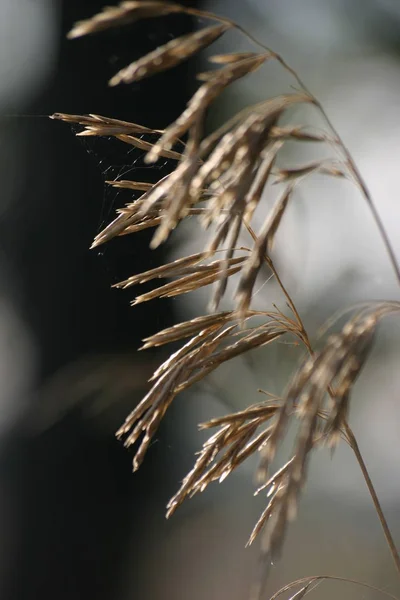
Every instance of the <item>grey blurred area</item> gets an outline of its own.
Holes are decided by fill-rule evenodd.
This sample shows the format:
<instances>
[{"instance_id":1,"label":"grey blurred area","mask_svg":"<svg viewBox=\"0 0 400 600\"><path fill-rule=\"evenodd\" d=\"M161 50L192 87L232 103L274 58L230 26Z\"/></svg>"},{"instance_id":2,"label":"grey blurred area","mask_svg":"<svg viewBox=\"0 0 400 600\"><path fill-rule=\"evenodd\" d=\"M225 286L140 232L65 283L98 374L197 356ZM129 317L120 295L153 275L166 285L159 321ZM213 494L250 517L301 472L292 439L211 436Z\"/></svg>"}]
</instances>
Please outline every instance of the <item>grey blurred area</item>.
<instances>
[{"instance_id":1,"label":"grey blurred area","mask_svg":"<svg viewBox=\"0 0 400 600\"><path fill-rule=\"evenodd\" d=\"M147 381L162 357L136 352L142 338L172 322L172 307L167 302L132 311L129 296L111 289L111 285L125 276L150 268L163 260L163 253L146 251L150 237L143 234L95 253L88 250L94 236L128 198L109 194L102 181L125 172L154 181L171 168L170 163L143 173L142 153L130 152L109 140L83 145L74 137L77 130L48 119L53 112L96 113L163 127L181 112L190 92L188 65L176 70L168 80L174 91L160 106L159 97L166 84L165 76L147 85L112 91L106 86L110 75L139 55L193 28L193 21L183 16L71 43L65 36L76 20L96 14L104 4L97 0L29 0L0 2L0 176L3 184L0 205L0 409L0 597L5 599L42 598L74 599L83 598L123 598L145 593L141 573L153 568L153 561L143 548L155 514L164 522L164 507L172 491L172 458L165 456L164 447L169 437L163 429L141 473L132 476L132 456L115 437L115 431L148 389Z\"/></svg>"},{"instance_id":2,"label":"grey blurred area","mask_svg":"<svg viewBox=\"0 0 400 600\"><path fill-rule=\"evenodd\" d=\"M258 548L244 549L248 537L267 499L253 496L255 459L223 483L185 504L169 522L164 520L164 506L193 462L205 435L197 432L197 423L258 400L258 387L279 394L299 359L295 348L281 343L219 369L206 383L176 400L139 474L131 474L131 456L114 437L114 431L147 389L147 379L163 356L135 352L141 338L171 323L204 311L206 295L130 309L130 297L109 287L124 276L159 264L165 254L145 252L149 238L145 236L115 244L100 255L88 251L91 240L124 197L112 198L103 191L102 175L130 169L137 179L145 175L140 155L121 160L119 150L106 145L82 148L68 128L45 118L53 112L100 113L162 128L180 113L191 92L194 64L125 90L108 90L105 81L125 62L197 25L192 21L163 19L142 24L133 32L67 43L64 37L74 21L99 11L101 1L0 0L0 174L2 182L0 205L0 521L0 597L9 600L37 598L78 599L233 599L245 599L260 569ZM322 102L352 152L374 196L399 260L398 145L400 122L400 12L397 0L245 0L241 2L214 1L194 4L234 18L288 60ZM373 222L357 191L345 184L318 179L301 192L285 218L275 246L274 259L312 335L335 310L358 301L399 297L397 285ZM291 528L282 558L270 567L266 596L294 578L323 573L359 579L398 594L399 585L363 480L350 450L341 446L332 459L328 451L315 458L297 522ZM398 474L400 433L398 324L383 325L374 351L357 386L350 419L396 540L400 543L400 487ZM292 81L270 66L238 84L217 103L215 122L247 104L287 90ZM374 593L337 583L326 583L313 593L329 598L373 598ZM202 237L184 231L181 242L169 249L170 257L199 249ZM273 281L260 283L256 306L282 301ZM241 37L231 33L217 43L221 51L253 49ZM308 160L292 151L284 158L296 164Z\"/></svg>"}]
</instances>

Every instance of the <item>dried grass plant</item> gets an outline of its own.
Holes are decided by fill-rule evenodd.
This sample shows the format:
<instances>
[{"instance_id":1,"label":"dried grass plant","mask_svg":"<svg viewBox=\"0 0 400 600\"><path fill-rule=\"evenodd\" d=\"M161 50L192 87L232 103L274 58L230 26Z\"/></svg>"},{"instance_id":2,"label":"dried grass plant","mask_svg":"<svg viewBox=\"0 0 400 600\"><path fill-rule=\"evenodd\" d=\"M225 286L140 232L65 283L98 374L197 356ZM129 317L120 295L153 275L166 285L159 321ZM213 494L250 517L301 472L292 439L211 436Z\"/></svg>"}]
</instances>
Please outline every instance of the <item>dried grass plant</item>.
<instances>
[{"instance_id":1,"label":"dried grass plant","mask_svg":"<svg viewBox=\"0 0 400 600\"><path fill-rule=\"evenodd\" d=\"M197 76L201 83L179 118L163 131L102 116L55 114L53 118L83 126L80 136L111 136L145 151L149 165L162 157L176 161L175 170L155 184L128 180L108 181L109 185L143 193L126 205L95 239L92 248L116 237L153 227L152 249L165 242L180 222L195 214L201 227L214 229L206 249L122 281L116 287L125 288L156 280L154 290L137 296L133 304L157 298L182 295L213 283L209 313L163 330L144 340L143 349L180 341L183 345L153 373L151 389L116 433L126 446L136 445L132 468L138 469L166 412L177 395L203 379L226 361L284 337L294 338L306 356L280 399L267 393L264 400L241 411L205 422L199 427L213 430L167 509L167 516L171 516L184 500L205 489L211 482L221 481L253 454L259 453L258 491L267 490L268 504L251 533L249 545L260 535L263 557L280 553L288 523L295 518L299 497L307 479L309 456L323 446L335 447L343 440L351 447L360 466L399 575L400 558L348 420L352 389L372 347L377 326L383 318L400 312L399 301L374 302L354 310L341 331L326 338L320 351L315 352L299 313L274 266L270 251L286 208L302 182L316 173L347 179L359 188L376 222L400 284L400 272L390 242L366 186L350 154L320 104L284 59L227 18L176 4L150 1L126 1L74 26L68 37L75 38L110 28L128 25L140 19L159 18L174 13L184 13L210 21L210 25L167 43L124 68L111 79L110 86L137 81L174 66L203 50L232 28L246 36L259 51L211 56L210 60L216 67ZM203 136L205 115L213 102L230 84L256 70L269 61L275 61L292 76L297 89L247 107L209 135ZM275 161L288 140L300 143L316 142L332 151L332 157L298 167L278 168ZM284 311L274 305L260 312L251 309L256 278L266 265L280 286L285 302ZM305 125L290 124L291 109L298 104L308 104L323 117L327 131L322 134ZM270 472L271 464L291 422L298 423L292 458L275 473ZM265 204L265 189L270 182L280 184L282 191L271 208L265 207L265 219L259 231L254 230L254 212ZM278 591L273 598L296 587L301 588L291 597L299 600L321 580L338 578L320 576L296 581ZM217 311L230 277L236 273L240 278L230 311ZM250 247L237 247L241 230L248 231ZM252 596L262 596L263 582L258 582ZM157 142L145 141L147 133L157 137ZM159 278L169 278L171 282L157 286Z\"/></svg>"}]
</instances>

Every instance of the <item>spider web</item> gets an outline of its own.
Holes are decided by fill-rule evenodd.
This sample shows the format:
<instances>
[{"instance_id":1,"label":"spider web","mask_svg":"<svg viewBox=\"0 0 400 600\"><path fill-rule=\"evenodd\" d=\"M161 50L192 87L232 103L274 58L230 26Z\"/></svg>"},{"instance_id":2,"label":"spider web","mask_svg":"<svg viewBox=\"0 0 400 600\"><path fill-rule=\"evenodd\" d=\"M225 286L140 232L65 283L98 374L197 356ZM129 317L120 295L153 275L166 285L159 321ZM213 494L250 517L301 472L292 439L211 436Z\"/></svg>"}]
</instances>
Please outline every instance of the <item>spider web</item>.
<instances>
[{"instance_id":1,"label":"spider web","mask_svg":"<svg viewBox=\"0 0 400 600\"><path fill-rule=\"evenodd\" d=\"M94 162L101 175L104 184L103 195L99 202L99 214L96 229L93 233L93 237L116 218L118 209L140 197L144 192L129 189L117 188L104 182L108 181L131 180L154 183L172 171L177 162L168 158L153 165L146 165L144 159L146 152L112 137L90 137L84 136L78 138L86 151ZM123 236L96 248L97 254L102 257L107 270L115 282L128 275L132 274L132 259L135 255L137 261L138 245L146 248L153 233L152 228L134 235ZM137 137L151 143L155 142L158 136L150 134L145 134ZM71 125L72 129L76 134L83 129L80 125ZM129 263L128 271L123 267Z\"/></svg>"},{"instance_id":2,"label":"spider web","mask_svg":"<svg viewBox=\"0 0 400 600\"><path fill-rule=\"evenodd\" d=\"M112 137L92 137L84 136L78 138L86 151L94 161L101 174L104 184L104 191L100 215L96 233L98 233L116 217L116 211L130 201L138 198L143 192L114 187L104 182L109 181L132 180L153 183L157 181L173 169L175 161L166 159L162 162L160 161L154 165L145 165L144 160L146 152ZM142 134L137 138L153 143L157 140L157 136ZM84 128L80 126L71 125L76 134Z\"/></svg>"}]
</instances>

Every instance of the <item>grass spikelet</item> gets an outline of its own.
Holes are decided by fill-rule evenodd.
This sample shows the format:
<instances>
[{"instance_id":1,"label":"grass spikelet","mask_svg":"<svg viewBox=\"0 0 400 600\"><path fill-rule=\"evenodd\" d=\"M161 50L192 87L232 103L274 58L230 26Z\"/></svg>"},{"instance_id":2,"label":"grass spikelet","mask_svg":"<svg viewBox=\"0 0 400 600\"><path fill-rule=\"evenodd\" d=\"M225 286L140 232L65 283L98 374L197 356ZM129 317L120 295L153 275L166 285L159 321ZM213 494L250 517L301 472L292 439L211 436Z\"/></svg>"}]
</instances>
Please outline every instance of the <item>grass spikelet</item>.
<instances>
[{"instance_id":1,"label":"grass spikelet","mask_svg":"<svg viewBox=\"0 0 400 600\"><path fill-rule=\"evenodd\" d=\"M256 53L252 52L237 52L235 53L231 53L216 55L214 55L208 58L209 61L216 64L221 64L223 65L228 64L242 60L256 57Z\"/></svg>"},{"instance_id":2,"label":"grass spikelet","mask_svg":"<svg viewBox=\"0 0 400 600\"><path fill-rule=\"evenodd\" d=\"M173 67L192 56L218 39L230 26L229 24L221 24L206 28L194 33L179 37L158 48L120 71L110 80L109 85L113 86L123 83L131 83Z\"/></svg>"},{"instance_id":3,"label":"grass spikelet","mask_svg":"<svg viewBox=\"0 0 400 600\"><path fill-rule=\"evenodd\" d=\"M245 314L251 302L253 288L264 258L272 244L274 236L277 230L293 190L293 186L289 185L278 200L273 209L267 218L254 246L253 250L244 268L236 296L237 308L239 315Z\"/></svg>"},{"instance_id":4,"label":"grass spikelet","mask_svg":"<svg viewBox=\"0 0 400 600\"><path fill-rule=\"evenodd\" d=\"M286 333L293 333L290 321L285 326L279 313L257 313L251 312L246 316L246 320L256 316L264 315L267 319L263 324L236 332L237 320L235 313L221 313L214 319L203 319L194 323L185 323L160 333L160 337L144 341L147 347L161 343L166 343L186 336L191 327L194 335L184 346L162 365L152 377L153 387L139 405L135 408L117 433L118 437L126 437L124 444L128 446L137 442L142 433L146 432L134 460L134 469L138 467L159 424L170 404L177 395L203 379L222 364L237 356L270 343ZM241 447L243 459L251 453L246 445L250 440L251 436L247 439L242 438L243 443Z\"/></svg>"},{"instance_id":5,"label":"grass spikelet","mask_svg":"<svg viewBox=\"0 0 400 600\"><path fill-rule=\"evenodd\" d=\"M227 322L234 320L234 315L231 310L202 316L178 324L163 330L154 335L143 340L145 342L141 349L145 349L162 345L180 340L190 336L196 335L205 329L215 325L221 326ZM253 312L248 315L258 314L258 313Z\"/></svg>"},{"instance_id":6,"label":"grass spikelet","mask_svg":"<svg viewBox=\"0 0 400 600\"><path fill-rule=\"evenodd\" d=\"M194 291L206 285L213 283L218 280L221 267L223 262L225 267L225 261L214 261L206 265L193 268L189 267L181 271L182 276L178 280L170 282L136 298L132 304L136 304L150 300L159 297L163 298L168 297L172 297ZM229 260L226 272L228 277L237 273L241 270L245 257L237 257ZM129 283L121 287L126 287L133 284Z\"/></svg>"},{"instance_id":7,"label":"grass spikelet","mask_svg":"<svg viewBox=\"0 0 400 600\"><path fill-rule=\"evenodd\" d=\"M153 163L159 158L160 152L164 149L170 149L172 145L188 131L196 121L203 120L204 112L215 99L221 94L224 89L236 80L241 78L260 67L269 57L269 54L260 54L253 57L238 61L219 70L213 73L213 77L202 85L190 100L186 109L178 119L170 126L165 131L158 142L149 153L146 158L147 163Z\"/></svg>"},{"instance_id":8,"label":"grass spikelet","mask_svg":"<svg viewBox=\"0 0 400 600\"><path fill-rule=\"evenodd\" d=\"M348 176L346 172L338 167L333 165L328 165L323 162L317 162L303 167L291 169L281 169L276 175L274 183L278 183L292 181L302 179L314 173L318 173L334 177L346 177Z\"/></svg>"},{"instance_id":9,"label":"grass spikelet","mask_svg":"<svg viewBox=\"0 0 400 600\"><path fill-rule=\"evenodd\" d=\"M269 428L264 429L259 435L255 436L256 431L273 417L279 405L270 402L266 402L247 409L200 425L200 429L208 429L212 427L220 426L220 430L205 442L192 471L185 477L180 488L167 505L167 517L171 516L187 497L191 497L199 492L203 492L209 484L215 481L223 481L229 474L262 446L269 437Z\"/></svg>"},{"instance_id":10,"label":"grass spikelet","mask_svg":"<svg viewBox=\"0 0 400 600\"><path fill-rule=\"evenodd\" d=\"M113 181L106 180L105 183L109 185L117 188L130 189L136 191L149 191L154 185L149 183L144 182L140 182L129 180L111 180Z\"/></svg>"},{"instance_id":11,"label":"grass spikelet","mask_svg":"<svg viewBox=\"0 0 400 600\"><path fill-rule=\"evenodd\" d=\"M76 38L106 30L110 28L131 24L139 20L164 16L173 13L184 11L183 7L169 2L149 0L143 1L128 1L121 2L117 7L105 7L102 11L91 18L77 22L67 36L70 40Z\"/></svg>"},{"instance_id":12,"label":"grass spikelet","mask_svg":"<svg viewBox=\"0 0 400 600\"><path fill-rule=\"evenodd\" d=\"M69 123L75 123L83 126L85 129L77 134L81 136L107 136L123 134L131 134L135 133L142 134L162 133L161 131L149 128L142 125L93 114L85 115L75 115L63 113L54 113L50 118L63 121Z\"/></svg>"},{"instance_id":13,"label":"grass spikelet","mask_svg":"<svg viewBox=\"0 0 400 600\"><path fill-rule=\"evenodd\" d=\"M123 234L128 227L139 223L147 218L153 218L159 215L159 207L156 200L153 204L152 211L146 211L147 214L143 214L143 206L147 198L154 194L158 188L161 188L164 184L168 182L170 176L168 175L149 188L143 195L134 202L129 204L126 209L121 212L117 217L96 236L90 248L94 248L112 239L116 236ZM163 196L163 189L160 195Z\"/></svg>"}]
</instances>

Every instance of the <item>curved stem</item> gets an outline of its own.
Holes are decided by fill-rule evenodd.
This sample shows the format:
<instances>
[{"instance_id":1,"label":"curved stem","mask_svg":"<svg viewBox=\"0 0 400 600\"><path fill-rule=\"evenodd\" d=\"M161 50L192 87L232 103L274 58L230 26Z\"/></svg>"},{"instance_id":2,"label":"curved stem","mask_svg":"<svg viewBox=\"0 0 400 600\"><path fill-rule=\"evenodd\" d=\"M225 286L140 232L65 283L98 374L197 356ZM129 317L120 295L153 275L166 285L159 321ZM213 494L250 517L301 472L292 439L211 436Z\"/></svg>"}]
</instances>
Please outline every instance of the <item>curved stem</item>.
<instances>
[{"instance_id":1,"label":"curved stem","mask_svg":"<svg viewBox=\"0 0 400 600\"><path fill-rule=\"evenodd\" d=\"M347 422L344 422L344 428L349 441L349 443L355 455L367 486L383 530L388 545L398 573L400 574L400 556L383 512L378 498L359 448L359 447L353 432Z\"/></svg>"}]
</instances>

